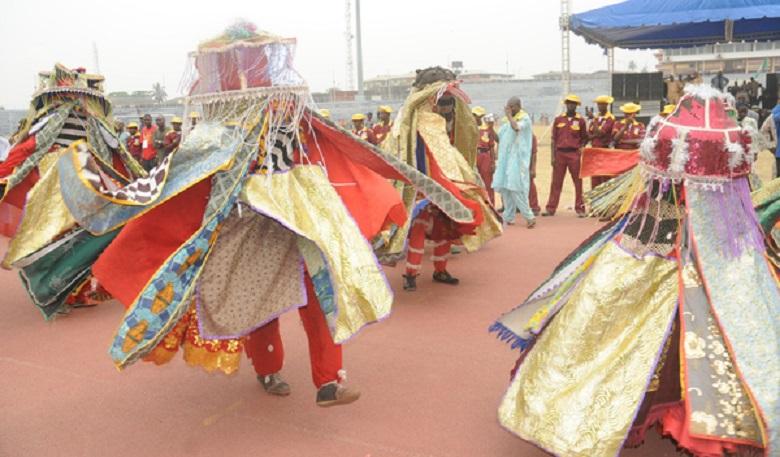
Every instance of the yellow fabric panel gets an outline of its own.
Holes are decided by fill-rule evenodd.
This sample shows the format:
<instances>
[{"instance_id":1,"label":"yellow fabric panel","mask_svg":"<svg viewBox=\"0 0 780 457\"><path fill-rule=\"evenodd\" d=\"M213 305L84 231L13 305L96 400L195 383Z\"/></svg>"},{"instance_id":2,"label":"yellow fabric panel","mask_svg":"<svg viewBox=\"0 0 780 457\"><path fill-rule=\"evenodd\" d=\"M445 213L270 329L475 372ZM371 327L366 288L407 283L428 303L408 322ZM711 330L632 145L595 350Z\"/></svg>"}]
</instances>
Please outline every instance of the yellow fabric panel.
<instances>
[{"instance_id":1,"label":"yellow fabric panel","mask_svg":"<svg viewBox=\"0 0 780 457\"><path fill-rule=\"evenodd\" d=\"M274 219L315 244L325 257L334 286L338 311L334 340L337 344L344 342L366 325L389 315L393 299L392 293L370 247L324 173L322 167L300 165L285 173L279 173L263 176L252 176L246 182L242 191L241 199L253 208Z\"/></svg>"},{"instance_id":2,"label":"yellow fabric panel","mask_svg":"<svg viewBox=\"0 0 780 457\"><path fill-rule=\"evenodd\" d=\"M499 421L511 431L557 455L583 457L612 457L618 453L640 405L670 322L674 315L678 291L677 263L673 261L658 257L635 258L611 242L601 252L583 281L567 303L543 332L520 367L499 409Z\"/></svg>"},{"instance_id":3,"label":"yellow fabric panel","mask_svg":"<svg viewBox=\"0 0 780 457\"><path fill-rule=\"evenodd\" d=\"M17 232L11 241L2 263L3 268L9 268L16 262L38 251L47 245L58 236L76 226L76 222L70 213L62 198L58 170L56 164L59 158L65 151L57 153L49 153L44 155L39 165L40 179L29 192L22 220ZM40 221L48 221L42 225Z\"/></svg>"}]
</instances>

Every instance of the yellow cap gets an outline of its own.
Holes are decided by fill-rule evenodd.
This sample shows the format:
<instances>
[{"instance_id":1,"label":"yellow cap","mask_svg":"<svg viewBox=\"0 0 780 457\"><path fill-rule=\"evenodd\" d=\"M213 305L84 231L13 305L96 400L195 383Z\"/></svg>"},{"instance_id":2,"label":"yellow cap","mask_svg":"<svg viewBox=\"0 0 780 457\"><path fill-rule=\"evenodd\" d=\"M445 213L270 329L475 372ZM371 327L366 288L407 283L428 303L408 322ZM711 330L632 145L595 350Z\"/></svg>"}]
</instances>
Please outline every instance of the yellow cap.
<instances>
[{"instance_id":1,"label":"yellow cap","mask_svg":"<svg viewBox=\"0 0 780 457\"><path fill-rule=\"evenodd\" d=\"M387 105L381 105L377 108L379 112L392 113L393 111L392 107Z\"/></svg>"},{"instance_id":2,"label":"yellow cap","mask_svg":"<svg viewBox=\"0 0 780 457\"><path fill-rule=\"evenodd\" d=\"M190 118L200 118L200 114L196 111L192 111L189 115Z\"/></svg>"},{"instance_id":3,"label":"yellow cap","mask_svg":"<svg viewBox=\"0 0 780 457\"><path fill-rule=\"evenodd\" d=\"M365 120L366 116L362 113L355 113L357 114L353 114L351 118L353 121L364 120Z\"/></svg>"},{"instance_id":4,"label":"yellow cap","mask_svg":"<svg viewBox=\"0 0 780 457\"><path fill-rule=\"evenodd\" d=\"M581 100L579 96L572 94L568 94L564 99L564 103L568 102L572 102L577 104L581 104Z\"/></svg>"},{"instance_id":5,"label":"yellow cap","mask_svg":"<svg viewBox=\"0 0 780 457\"><path fill-rule=\"evenodd\" d=\"M132 121L127 124L127 128L138 128L138 123L134 121Z\"/></svg>"},{"instance_id":6,"label":"yellow cap","mask_svg":"<svg viewBox=\"0 0 780 457\"><path fill-rule=\"evenodd\" d=\"M636 113L640 111L641 110L641 106L637 104L631 102L625 104L620 107L620 109L623 113L630 114Z\"/></svg>"},{"instance_id":7,"label":"yellow cap","mask_svg":"<svg viewBox=\"0 0 780 457\"><path fill-rule=\"evenodd\" d=\"M476 106L472 108L472 114L478 116L484 116L486 113L486 111L484 107L478 106Z\"/></svg>"},{"instance_id":8,"label":"yellow cap","mask_svg":"<svg viewBox=\"0 0 780 457\"><path fill-rule=\"evenodd\" d=\"M606 95L599 95L594 101L595 103L600 104L602 103L611 104L614 102L614 98L610 96Z\"/></svg>"},{"instance_id":9,"label":"yellow cap","mask_svg":"<svg viewBox=\"0 0 780 457\"><path fill-rule=\"evenodd\" d=\"M674 104L666 104L668 105L664 105L663 109L661 112L661 114L669 115L669 114L673 113L676 107L676 105Z\"/></svg>"},{"instance_id":10,"label":"yellow cap","mask_svg":"<svg viewBox=\"0 0 780 457\"><path fill-rule=\"evenodd\" d=\"M182 122L182 121L181 117L175 116L174 116L171 121L171 123L177 123L181 124Z\"/></svg>"},{"instance_id":11,"label":"yellow cap","mask_svg":"<svg viewBox=\"0 0 780 457\"><path fill-rule=\"evenodd\" d=\"M325 118L330 118L330 116L331 114L329 109L320 109L319 112L320 115Z\"/></svg>"}]
</instances>

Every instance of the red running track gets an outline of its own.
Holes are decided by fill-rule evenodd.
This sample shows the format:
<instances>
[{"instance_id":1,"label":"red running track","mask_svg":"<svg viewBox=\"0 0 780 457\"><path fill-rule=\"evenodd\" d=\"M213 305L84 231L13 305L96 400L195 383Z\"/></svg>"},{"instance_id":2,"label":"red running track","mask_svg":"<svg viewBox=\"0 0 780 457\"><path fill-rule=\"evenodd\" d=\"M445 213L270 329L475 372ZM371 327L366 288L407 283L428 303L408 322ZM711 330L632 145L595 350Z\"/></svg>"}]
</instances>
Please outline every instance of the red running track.
<instances>
[{"instance_id":1,"label":"red running track","mask_svg":"<svg viewBox=\"0 0 780 457\"><path fill-rule=\"evenodd\" d=\"M462 280L459 287L431 283L432 266L426 257L416 293L401 290L401 268L386 269L391 285L398 292L391 318L368 328L344 348L349 384L359 387L364 395L356 404L323 410L314 404L315 392L310 380L305 336L294 312L281 318L287 361L283 372L294 390L289 398L272 398L263 393L246 359L237 375L210 374L186 366L179 358L163 368L141 362L120 373L114 368L106 352L123 310L114 302L81 310L46 324L28 300L15 272L0 271L0 336L0 456L212 456L217 455L377 457L500 456L531 457L548 455L503 430L497 423L497 407L507 385L516 354L486 331L495 318L524 299L568 252L598 227L596 222L561 213L553 218L542 218L534 231L517 224L479 253L457 255L450 261L450 271ZM677 455L674 445L649 432L647 443L642 448L623 451L622 455L662 457Z\"/></svg>"}]
</instances>

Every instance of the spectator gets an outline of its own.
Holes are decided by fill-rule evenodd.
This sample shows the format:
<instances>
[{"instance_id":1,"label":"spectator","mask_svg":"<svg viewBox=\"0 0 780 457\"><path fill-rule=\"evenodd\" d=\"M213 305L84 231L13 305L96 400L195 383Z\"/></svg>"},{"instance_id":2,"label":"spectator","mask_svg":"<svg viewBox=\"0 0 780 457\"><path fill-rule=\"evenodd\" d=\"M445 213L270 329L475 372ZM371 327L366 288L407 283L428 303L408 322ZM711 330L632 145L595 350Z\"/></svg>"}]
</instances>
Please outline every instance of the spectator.
<instances>
[{"instance_id":1,"label":"spectator","mask_svg":"<svg viewBox=\"0 0 780 457\"><path fill-rule=\"evenodd\" d=\"M154 145L154 137L158 127L152 124L152 119L151 115L147 113L142 118L143 126L141 129L142 151L142 164L147 171L153 167L157 155L157 151Z\"/></svg>"},{"instance_id":2,"label":"spectator","mask_svg":"<svg viewBox=\"0 0 780 457\"><path fill-rule=\"evenodd\" d=\"M128 135L124 143L128 151L134 158L140 162L142 162L142 140L141 135L138 131L138 123L133 121L128 123L127 127L127 131Z\"/></svg>"},{"instance_id":3,"label":"spectator","mask_svg":"<svg viewBox=\"0 0 780 457\"><path fill-rule=\"evenodd\" d=\"M165 134L164 141L164 149L166 156L176 150L179 146L181 140L182 124L182 119L177 116L173 117L171 122L172 130L170 130Z\"/></svg>"},{"instance_id":4,"label":"spectator","mask_svg":"<svg viewBox=\"0 0 780 457\"><path fill-rule=\"evenodd\" d=\"M724 76L722 71L718 71L716 76L711 79L711 86L723 92L725 92L729 82L728 78Z\"/></svg>"}]
</instances>

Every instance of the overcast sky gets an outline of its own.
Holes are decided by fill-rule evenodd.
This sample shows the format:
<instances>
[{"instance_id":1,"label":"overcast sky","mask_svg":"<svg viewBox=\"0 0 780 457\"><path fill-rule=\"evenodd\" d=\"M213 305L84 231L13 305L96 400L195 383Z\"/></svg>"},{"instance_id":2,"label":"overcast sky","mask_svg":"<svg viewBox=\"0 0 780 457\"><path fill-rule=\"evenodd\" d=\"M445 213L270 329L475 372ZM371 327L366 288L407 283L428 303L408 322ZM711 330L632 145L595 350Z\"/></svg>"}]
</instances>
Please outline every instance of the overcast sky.
<instances>
[{"instance_id":1,"label":"overcast sky","mask_svg":"<svg viewBox=\"0 0 780 457\"><path fill-rule=\"evenodd\" d=\"M149 90L155 82L163 82L170 96L177 95L188 52L194 50L199 42L217 35L237 18L243 18L272 33L298 38L296 67L315 92L334 86L344 88L346 80L345 0L290 0L273 2L265 0L204 0L139 2L83 0L67 3L51 0L4 0L0 17L0 57L2 61L2 76L0 80L0 107L25 108L35 87L37 71L49 69L58 61L69 67L83 66L94 72L93 41L97 47L101 72L106 78L107 91ZM512 73L523 77L560 68L559 2L552 0L513 0L462 2L439 0L362 0L364 74L366 79L381 74L400 74L431 65L447 65L454 60L464 61L465 69ZM582 38L572 35L572 71L587 72L606 69L606 57L598 46L586 44ZM640 68L654 69L655 60L650 51L617 51L615 68L624 70L633 59ZM617 0L572 0L574 13L614 3Z\"/></svg>"}]
</instances>

